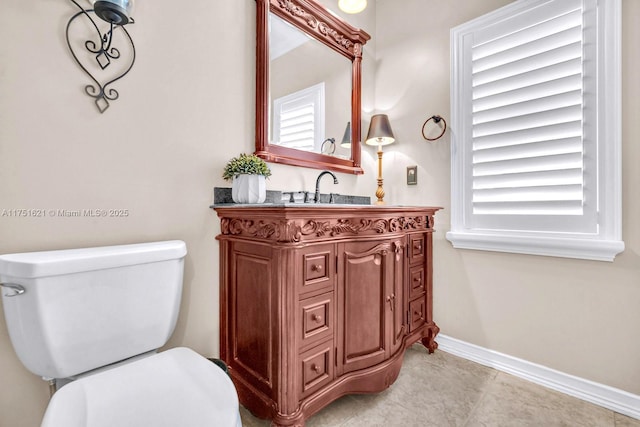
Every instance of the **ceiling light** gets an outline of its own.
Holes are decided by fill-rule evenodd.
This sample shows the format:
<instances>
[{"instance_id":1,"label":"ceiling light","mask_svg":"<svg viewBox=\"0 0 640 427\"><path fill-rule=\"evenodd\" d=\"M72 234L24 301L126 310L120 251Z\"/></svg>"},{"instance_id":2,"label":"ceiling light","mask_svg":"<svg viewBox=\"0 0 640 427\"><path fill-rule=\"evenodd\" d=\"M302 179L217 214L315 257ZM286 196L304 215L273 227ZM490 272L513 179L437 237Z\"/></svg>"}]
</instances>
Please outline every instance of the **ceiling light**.
<instances>
[{"instance_id":1,"label":"ceiling light","mask_svg":"<svg viewBox=\"0 0 640 427\"><path fill-rule=\"evenodd\" d=\"M347 13L353 14L361 12L366 8L367 4L367 0L339 0L338 5L341 10Z\"/></svg>"}]
</instances>

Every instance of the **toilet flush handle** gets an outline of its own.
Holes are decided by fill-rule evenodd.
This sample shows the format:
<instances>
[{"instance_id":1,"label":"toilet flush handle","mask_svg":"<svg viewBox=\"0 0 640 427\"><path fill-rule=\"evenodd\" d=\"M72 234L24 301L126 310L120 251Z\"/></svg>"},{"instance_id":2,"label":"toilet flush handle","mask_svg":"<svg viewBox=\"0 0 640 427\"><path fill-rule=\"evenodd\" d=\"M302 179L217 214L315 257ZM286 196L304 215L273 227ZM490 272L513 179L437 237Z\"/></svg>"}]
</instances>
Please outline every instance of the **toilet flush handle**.
<instances>
[{"instance_id":1,"label":"toilet flush handle","mask_svg":"<svg viewBox=\"0 0 640 427\"><path fill-rule=\"evenodd\" d=\"M24 287L18 284L10 283L1 283L0 281L0 287L7 288L14 293L5 293L4 296L7 297L12 297L20 295L25 293L25 291L26 291Z\"/></svg>"}]
</instances>

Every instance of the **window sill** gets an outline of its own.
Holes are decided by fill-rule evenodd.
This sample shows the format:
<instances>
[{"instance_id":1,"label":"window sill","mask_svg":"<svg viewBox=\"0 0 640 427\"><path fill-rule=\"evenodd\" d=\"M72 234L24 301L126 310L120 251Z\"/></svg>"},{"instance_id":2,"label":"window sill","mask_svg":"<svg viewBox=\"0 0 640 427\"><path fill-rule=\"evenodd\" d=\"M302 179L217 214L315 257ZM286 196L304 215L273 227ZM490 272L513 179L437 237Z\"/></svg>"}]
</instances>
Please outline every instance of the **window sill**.
<instances>
[{"instance_id":1,"label":"window sill","mask_svg":"<svg viewBox=\"0 0 640 427\"><path fill-rule=\"evenodd\" d=\"M476 232L459 232L451 231L446 234L446 238L451 242L454 248L461 249L470 249L503 252L582 259L612 262L617 254L621 253L625 247L624 242L620 240L593 239L562 236L554 236L510 235Z\"/></svg>"}]
</instances>

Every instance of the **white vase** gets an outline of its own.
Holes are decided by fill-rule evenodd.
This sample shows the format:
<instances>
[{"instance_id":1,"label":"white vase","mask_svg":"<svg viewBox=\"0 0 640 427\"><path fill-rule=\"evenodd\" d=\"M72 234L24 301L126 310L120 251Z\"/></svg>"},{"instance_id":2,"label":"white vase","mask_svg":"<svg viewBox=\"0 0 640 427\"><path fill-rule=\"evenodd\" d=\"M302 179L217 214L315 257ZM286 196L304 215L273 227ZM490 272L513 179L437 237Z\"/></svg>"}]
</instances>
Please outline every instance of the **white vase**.
<instances>
[{"instance_id":1,"label":"white vase","mask_svg":"<svg viewBox=\"0 0 640 427\"><path fill-rule=\"evenodd\" d=\"M247 203L252 204L265 202L266 196L266 185L265 176L259 175L242 174L234 177L232 185L232 198L235 203Z\"/></svg>"}]
</instances>

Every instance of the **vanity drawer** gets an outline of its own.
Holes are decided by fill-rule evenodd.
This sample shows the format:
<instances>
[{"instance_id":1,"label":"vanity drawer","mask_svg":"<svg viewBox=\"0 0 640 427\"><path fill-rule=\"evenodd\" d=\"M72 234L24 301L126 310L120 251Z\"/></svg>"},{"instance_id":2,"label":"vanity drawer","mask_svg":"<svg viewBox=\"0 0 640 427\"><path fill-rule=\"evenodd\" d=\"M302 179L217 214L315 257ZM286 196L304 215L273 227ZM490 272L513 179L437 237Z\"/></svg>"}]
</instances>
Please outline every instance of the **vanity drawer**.
<instances>
[{"instance_id":1,"label":"vanity drawer","mask_svg":"<svg viewBox=\"0 0 640 427\"><path fill-rule=\"evenodd\" d=\"M410 302L409 305L410 314L409 317L409 331L411 332L423 325L426 320L425 298L420 298Z\"/></svg>"},{"instance_id":2,"label":"vanity drawer","mask_svg":"<svg viewBox=\"0 0 640 427\"><path fill-rule=\"evenodd\" d=\"M411 264L419 262L424 261L425 253L425 234L421 233L419 234L413 234L409 235L409 259Z\"/></svg>"},{"instance_id":3,"label":"vanity drawer","mask_svg":"<svg viewBox=\"0 0 640 427\"><path fill-rule=\"evenodd\" d=\"M334 379L333 341L328 341L305 352L300 355L301 381L301 397L303 398L313 393L326 384Z\"/></svg>"},{"instance_id":4,"label":"vanity drawer","mask_svg":"<svg viewBox=\"0 0 640 427\"><path fill-rule=\"evenodd\" d=\"M327 266L329 265L329 253L321 253L317 254L311 254L305 255L305 276L304 278L305 282L314 281L327 278L329 274Z\"/></svg>"},{"instance_id":5,"label":"vanity drawer","mask_svg":"<svg viewBox=\"0 0 640 427\"><path fill-rule=\"evenodd\" d=\"M302 334L301 335L300 347L304 347L315 341L328 338L333 335L333 327L334 293L330 292L313 297L301 300L299 304L300 322Z\"/></svg>"},{"instance_id":6,"label":"vanity drawer","mask_svg":"<svg viewBox=\"0 0 640 427\"><path fill-rule=\"evenodd\" d=\"M300 294L305 293L330 289L333 287L333 279L335 275L335 247L332 243L327 245L316 245L301 249L300 254L302 258L302 276Z\"/></svg>"},{"instance_id":7,"label":"vanity drawer","mask_svg":"<svg viewBox=\"0 0 640 427\"><path fill-rule=\"evenodd\" d=\"M425 274L423 266L410 267L410 273L409 277L410 281L409 285L410 287L410 298L414 298L422 295L425 291Z\"/></svg>"}]
</instances>

